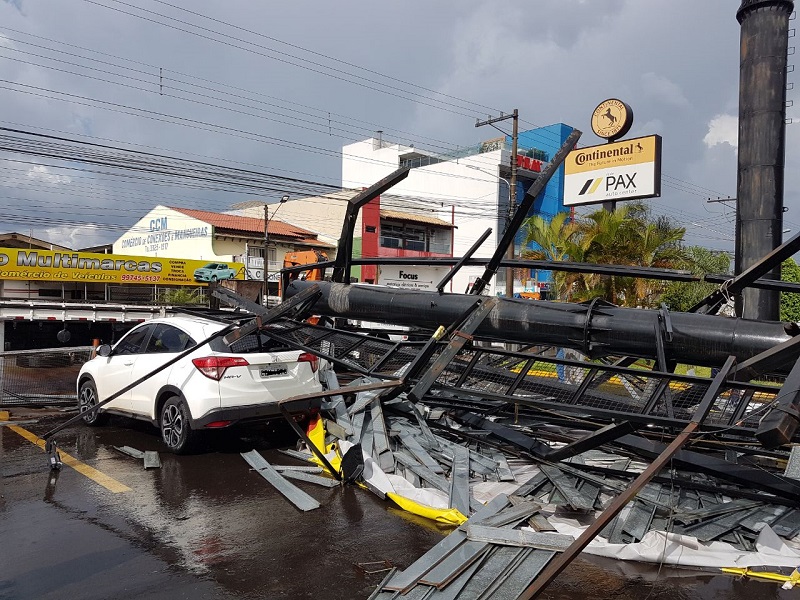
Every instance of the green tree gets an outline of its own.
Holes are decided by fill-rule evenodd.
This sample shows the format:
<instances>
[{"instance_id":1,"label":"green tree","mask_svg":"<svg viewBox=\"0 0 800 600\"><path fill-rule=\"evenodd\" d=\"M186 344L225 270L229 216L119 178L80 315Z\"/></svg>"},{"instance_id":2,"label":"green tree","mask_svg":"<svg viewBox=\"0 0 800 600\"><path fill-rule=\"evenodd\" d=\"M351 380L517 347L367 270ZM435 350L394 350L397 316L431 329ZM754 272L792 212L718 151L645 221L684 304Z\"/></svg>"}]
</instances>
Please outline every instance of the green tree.
<instances>
[{"instance_id":1,"label":"green tree","mask_svg":"<svg viewBox=\"0 0 800 600\"><path fill-rule=\"evenodd\" d=\"M159 303L165 305L177 306L186 305L196 305L205 303L201 288L193 288L182 287L180 288L164 290L159 296Z\"/></svg>"},{"instance_id":2,"label":"green tree","mask_svg":"<svg viewBox=\"0 0 800 600\"><path fill-rule=\"evenodd\" d=\"M718 288L719 286L704 282L672 282L667 285L661 299L672 310L682 312L686 311ZM699 246L692 246L685 249L688 259L684 266L696 275L719 274L730 274L730 257L727 253L715 251Z\"/></svg>"},{"instance_id":3,"label":"green tree","mask_svg":"<svg viewBox=\"0 0 800 600\"><path fill-rule=\"evenodd\" d=\"M681 244L685 232L684 228L674 227L665 217L661 217L654 222L643 223L644 227L639 233L633 246L637 254L633 259L633 264L644 267L657 268L671 268L684 267L690 260L685 250ZM666 288L666 283L660 280L636 278L632 281L628 291L642 306L652 306L658 304Z\"/></svg>"},{"instance_id":4,"label":"green tree","mask_svg":"<svg viewBox=\"0 0 800 600\"><path fill-rule=\"evenodd\" d=\"M784 321L800 322L800 294L789 292L780 292L780 319ZM781 265L781 281L800 283L800 266L791 258L787 258Z\"/></svg>"},{"instance_id":5,"label":"green tree","mask_svg":"<svg viewBox=\"0 0 800 600\"><path fill-rule=\"evenodd\" d=\"M582 253L580 248L573 240L578 230L576 223L570 219L569 213L561 212L548 221L539 215L535 215L527 219L524 223L525 237L524 246L529 246L532 242L535 247L523 249L521 255L523 259L534 260L563 261L571 260L579 263ZM557 271L553 273L553 299L569 300L571 289L578 279L577 274Z\"/></svg>"},{"instance_id":6,"label":"green tree","mask_svg":"<svg viewBox=\"0 0 800 600\"><path fill-rule=\"evenodd\" d=\"M565 212L548 222L537 215L526 220L526 244L536 244L521 255L526 258L552 260L570 260L576 262L668 268L681 268L689 261L681 243L686 229L674 225L668 217L653 218L648 207L642 203L628 203L613 211L597 210L574 222L569 221ZM650 306L658 303L666 285L656 280L644 280L622 275L570 274L559 272L554 277L559 299L584 300L599 296L615 304L629 306Z\"/></svg>"}]
</instances>

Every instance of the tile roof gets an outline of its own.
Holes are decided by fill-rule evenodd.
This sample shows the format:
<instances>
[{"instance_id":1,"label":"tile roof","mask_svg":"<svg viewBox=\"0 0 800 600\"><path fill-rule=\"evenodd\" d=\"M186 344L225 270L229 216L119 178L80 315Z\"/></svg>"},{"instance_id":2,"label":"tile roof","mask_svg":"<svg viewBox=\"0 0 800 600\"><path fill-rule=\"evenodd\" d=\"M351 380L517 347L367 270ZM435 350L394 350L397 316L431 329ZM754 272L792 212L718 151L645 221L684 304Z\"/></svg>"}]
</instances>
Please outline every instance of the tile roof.
<instances>
[{"instance_id":1,"label":"tile roof","mask_svg":"<svg viewBox=\"0 0 800 600\"><path fill-rule=\"evenodd\" d=\"M27 234L23 234L14 232L0 234L0 247L22 249L27 249L31 248L38 249L62 251L72 250L70 248L47 241L32 237Z\"/></svg>"},{"instance_id":2,"label":"tile roof","mask_svg":"<svg viewBox=\"0 0 800 600\"><path fill-rule=\"evenodd\" d=\"M398 211L381 209L380 214L381 218L422 223L450 228L455 228L455 225L449 222L434 217Z\"/></svg>"},{"instance_id":3,"label":"tile roof","mask_svg":"<svg viewBox=\"0 0 800 600\"><path fill-rule=\"evenodd\" d=\"M237 233L250 235L257 234L264 235L264 219L198 210L174 207L170 207L170 209L212 225L219 232ZM300 243L307 243L324 244L316 239L316 234L312 232L275 219L269 219L269 235L293 238Z\"/></svg>"}]
</instances>

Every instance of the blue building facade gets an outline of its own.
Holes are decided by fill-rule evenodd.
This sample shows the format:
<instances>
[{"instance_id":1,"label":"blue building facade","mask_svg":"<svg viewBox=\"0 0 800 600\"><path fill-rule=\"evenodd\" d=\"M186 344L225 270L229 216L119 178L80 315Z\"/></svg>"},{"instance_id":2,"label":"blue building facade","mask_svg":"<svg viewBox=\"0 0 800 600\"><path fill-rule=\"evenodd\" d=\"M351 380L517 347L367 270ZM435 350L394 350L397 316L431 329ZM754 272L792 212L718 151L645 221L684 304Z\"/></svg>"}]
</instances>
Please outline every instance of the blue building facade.
<instances>
[{"instance_id":1,"label":"blue building facade","mask_svg":"<svg viewBox=\"0 0 800 600\"><path fill-rule=\"evenodd\" d=\"M518 133L518 154L522 157L521 161L525 163L527 158L549 162L568 137L573 130L571 126L561 123L551 125ZM563 205L564 191L564 169L563 164L551 178L542 194L538 197L529 211L527 216L538 215L549 221L558 213L571 211ZM518 180L516 193L518 200L523 198L533 181L523 178ZM543 283L551 281L551 271L531 271L531 279ZM524 242L525 233L521 228L515 239L516 253L518 256ZM510 135L505 139L509 145L513 142Z\"/></svg>"}]
</instances>

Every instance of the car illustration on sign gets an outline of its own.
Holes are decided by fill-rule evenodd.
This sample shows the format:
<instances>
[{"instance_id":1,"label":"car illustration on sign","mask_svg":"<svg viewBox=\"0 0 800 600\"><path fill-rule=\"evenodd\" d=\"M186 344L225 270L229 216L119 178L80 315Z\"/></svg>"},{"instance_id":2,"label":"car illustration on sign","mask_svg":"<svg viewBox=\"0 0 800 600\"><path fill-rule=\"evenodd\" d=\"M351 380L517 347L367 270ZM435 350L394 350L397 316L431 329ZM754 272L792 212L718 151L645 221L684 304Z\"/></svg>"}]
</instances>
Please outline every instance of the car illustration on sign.
<instances>
[{"instance_id":1,"label":"car illustration on sign","mask_svg":"<svg viewBox=\"0 0 800 600\"><path fill-rule=\"evenodd\" d=\"M205 281L212 282L221 280L234 278L236 274L236 270L231 268L225 263L210 263L194 271L194 279L197 281Z\"/></svg>"}]
</instances>

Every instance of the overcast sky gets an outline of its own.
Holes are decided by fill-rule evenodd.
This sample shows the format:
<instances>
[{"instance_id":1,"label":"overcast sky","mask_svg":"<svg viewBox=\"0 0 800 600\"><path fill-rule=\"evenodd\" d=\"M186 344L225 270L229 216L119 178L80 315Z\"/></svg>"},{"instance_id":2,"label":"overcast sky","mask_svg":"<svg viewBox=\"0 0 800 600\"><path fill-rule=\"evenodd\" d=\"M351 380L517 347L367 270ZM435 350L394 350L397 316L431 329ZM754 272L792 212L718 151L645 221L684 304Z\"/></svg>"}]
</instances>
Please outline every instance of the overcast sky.
<instances>
[{"instance_id":1,"label":"overcast sky","mask_svg":"<svg viewBox=\"0 0 800 600\"><path fill-rule=\"evenodd\" d=\"M522 129L562 122L583 130L582 145L598 143L589 126L590 111L604 98L619 97L632 107L636 118L629 136L660 134L663 138L662 197L651 201L654 212L668 214L687 229L687 241L729 251L733 246L733 203L707 203L708 198L735 196L739 41L738 0L542 0L512 4L473 0L358 2L352 0L275 2L190 0L1 0L0 5L0 126L233 166L341 187L341 147L383 129L385 138L440 153L496 136L494 130L475 127L475 120L519 108ZM18 231L76 248L112 241L156 204L221 211L246 200L275 201L283 194L278 188L257 192L196 189L179 180L146 181L75 161L67 163L21 153L0 151L0 232ZM800 126L787 125L786 227L800 232Z\"/></svg>"}]
</instances>

